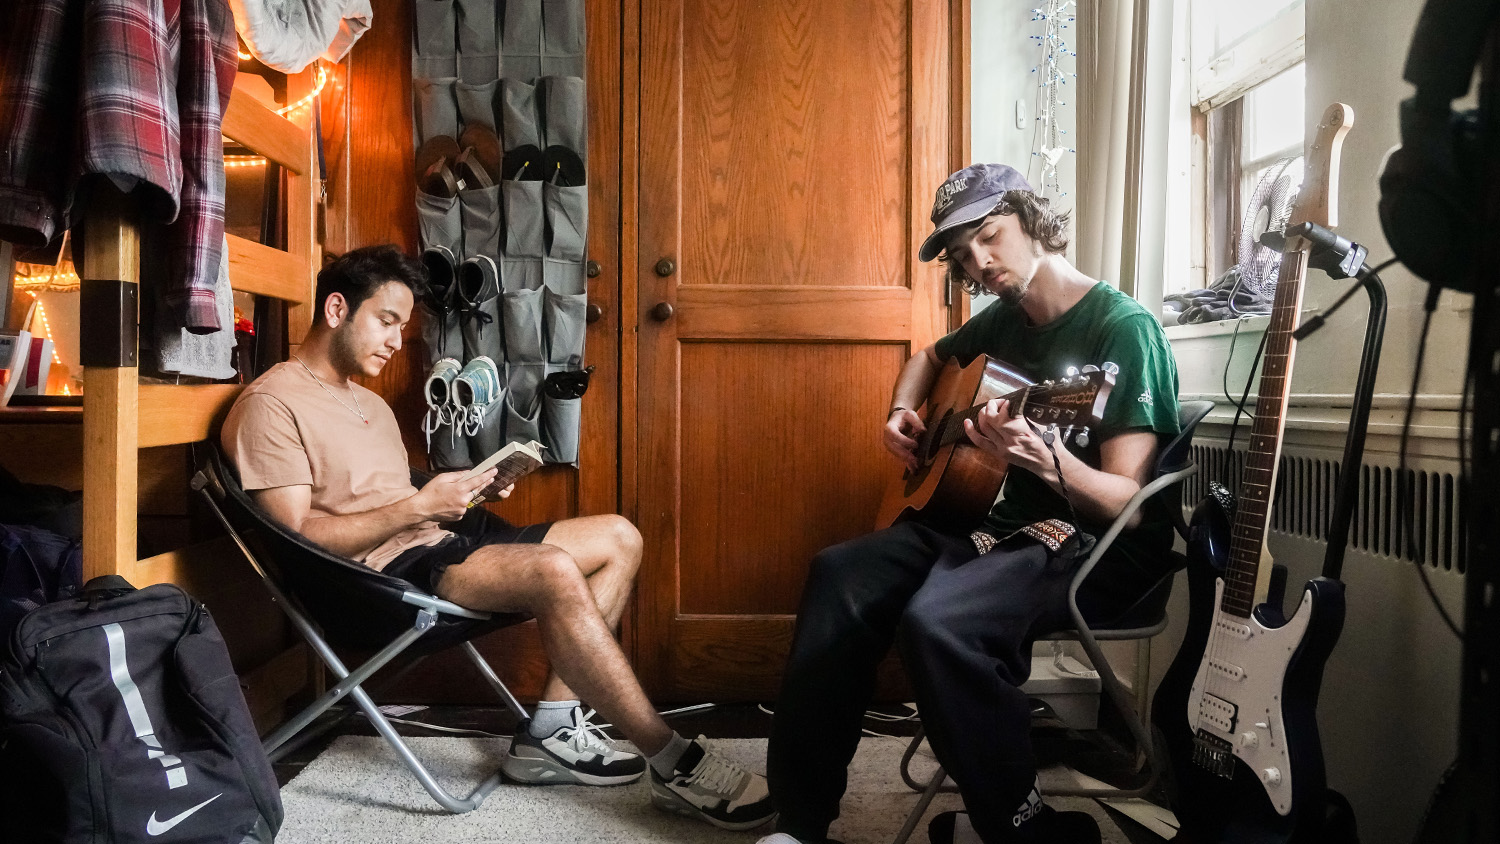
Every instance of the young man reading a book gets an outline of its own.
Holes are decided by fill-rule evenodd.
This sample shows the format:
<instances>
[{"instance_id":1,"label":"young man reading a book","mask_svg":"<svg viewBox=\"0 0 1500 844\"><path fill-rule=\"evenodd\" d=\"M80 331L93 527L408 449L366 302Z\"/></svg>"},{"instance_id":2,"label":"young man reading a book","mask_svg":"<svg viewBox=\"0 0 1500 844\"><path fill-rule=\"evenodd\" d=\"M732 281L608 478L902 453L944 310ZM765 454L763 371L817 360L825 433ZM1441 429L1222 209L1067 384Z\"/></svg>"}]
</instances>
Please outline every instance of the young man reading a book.
<instances>
[{"instance_id":1,"label":"young man reading a book","mask_svg":"<svg viewBox=\"0 0 1500 844\"><path fill-rule=\"evenodd\" d=\"M376 376L402 346L402 332L426 278L420 264L390 245L355 249L329 264L318 274L314 323L292 360L274 366L241 393L227 417L220 437L246 488L267 514L325 548L417 585L459 605L483 611L530 613L536 617L552 669L534 716L520 727L502 769L513 780L541 783L621 784L637 780L650 769L653 803L731 829L751 829L773 817L764 780L674 732L655 714L614 637L631 591L641 555L641 536L626 519L612 514L517 527L469 505L495 478L494 468L472 478L464 471L439 474L418 490L410 482L406 451L393 413L380 397L351 379ZM584 718L580 697L621 730L644 755L631 754L605 740Z\"/></svg>"},{"instance_id":2,"label":"young man reading a book","mask_svg":"<svg viewBox=\"0 0 1500 844\"><path fill-rule=\"evenodd\" d=\"M908 468L917 467L916 447L925 425L918 414L946 360L967 365L983 353L1020 369L1036 380L1063 378L1069 367L1115 363L1120 368L1100 425L1087 443L1049 436L996 399L964 427L973 444L1010 464L1004 492L983 523L964 530L940 530L915 519L823 550L811 563L769 742L768 775L779 818L776 833L761 844L823 844L835 818L875 682L876 666L897 641L930 744L963 795L968 814L942 813L928 827L931 842L1098 844L1100 831L1087 814L1054 811L1041 802L1029 737L1030 707L1020 687L1029 674L1032 642L1043 633L1070 626L1065 594L1091 540L1082 534L1100 535L1148 479L1160 444L1179 430L1175 363L1157 319L1132 299L1075 269L1065 258L1067 215L1055 213L1016 170L999 164L977 164L952 174L938 190L931 215L934 230L918 253L923 262L941 256L969 293L990 292L1000 300L908 361L897 380L883 434L888 449ZM1171 528L1165 513L1150 508L1122 534L1079 592L1080 607L1095 622L1115 618L1167 573Z\"/></svg>"}]
</instances>

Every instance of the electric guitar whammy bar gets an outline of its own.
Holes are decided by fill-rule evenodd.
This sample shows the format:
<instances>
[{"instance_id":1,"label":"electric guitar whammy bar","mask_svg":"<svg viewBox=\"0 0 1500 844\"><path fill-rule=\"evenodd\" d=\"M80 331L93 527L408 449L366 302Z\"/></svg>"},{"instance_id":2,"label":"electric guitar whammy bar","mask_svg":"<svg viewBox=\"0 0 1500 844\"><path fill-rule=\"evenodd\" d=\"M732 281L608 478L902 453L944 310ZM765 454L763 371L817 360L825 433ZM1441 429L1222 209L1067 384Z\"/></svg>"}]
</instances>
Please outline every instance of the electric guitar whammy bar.
<instances>
[{"instance_id":1,"label":"electric guitar whammy bar","mask_svg":"<svg viewBox=\"0 0 1500 844\"><path fill-rule=\"evenodd\" d=\"M1226 502L1207 497L1194 511L1188 549L1190 606L1187 635L1156 693L1151 720L1163 735L1164 750L1179 790L1173 804L1182 828L1177 839L1195 844L1323 841L1326 784L1315 710L1324 664L1340 635L1344 614L1343 584L1323 577L1309 581L1292 616L1283 617L1280 594L1285 575L1274 576L1265 546L1292 370L1294 342L1310 245L1292 237L1282 262L1266 340L1263 371L1239 497L1231 517ZM1353 118L1350 107L1335 103L1325 111L1307 160L1304 182L1291 221L1333 226L1340 146ZM1256 605L1258 586L1264 576L1271 586L1267 602Z\"/></svg>"}]
</instances>

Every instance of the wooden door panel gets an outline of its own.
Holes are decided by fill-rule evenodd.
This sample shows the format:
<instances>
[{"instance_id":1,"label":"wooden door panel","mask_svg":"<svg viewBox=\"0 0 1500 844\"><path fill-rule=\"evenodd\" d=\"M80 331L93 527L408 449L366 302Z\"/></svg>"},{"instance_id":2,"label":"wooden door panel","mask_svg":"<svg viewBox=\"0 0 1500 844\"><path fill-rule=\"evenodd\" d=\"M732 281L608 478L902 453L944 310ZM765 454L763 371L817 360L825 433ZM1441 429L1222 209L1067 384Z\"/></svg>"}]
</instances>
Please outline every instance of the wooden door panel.
<instances>
[{"instance_id":1,"label":"wooden door panel","mask_svg":"<svg viewBox=\"0 0 1500 844\"><path fill-rule=\"evenodd\" d=\"M705 617L685 616L670 653L670 666L673 679L672 696L683 701L716 700L774 700L780 686L781 677L792 639L794 620L792 616L761 617L749 616L733 617L723 616ZM912 700L912 694L897 656L892 652L877 668L876 697L882 700Z\"/></svg>"},{"instance_id":2,"label":"wooden door panel","mask_svg":"<svg viewBox=\"0 0 1500 844\"><path fill-rule=\"evenodd\" d=\"M842 285L905 286L906 190L910 166L907 147L908 5L904 0L849 2L692 0L682 3L682 190L695 212L683 216L682 265L696 271L684 281L695 284ZM833 236L858 241L847 250L829 248L825 241Z\"/></svg>"},{"instance_id":3,"label":"wooden door panel","mask_svg":"<svg viewBox=\"0 0 1500 844\"><path fill-rule=\"evenodd\" d=\"M954 168L948 158L948 13L947 0L642 0L637 261L636 495L646 553L638 589L637 667L656 699L769 699L775 696L808 563L819 548L869 531L890 461L877 438L893 380L910 351L930 343L944 327L941 268L915 261L915 250L930 228L924 216L932 189Z\"/></svg>"},{"instance_id":4,"label":"wooden door panel","mask_svg":"<svg viewBox=\"0 0 1500 844\"><path fill-rule=\"evenodd\" d=\"M883 479L897 466L877 439L878 423L888 404L889 383L906 358L905 345L749 343L690 343L682 345L681 382L693 392L684 397L682 417L682 483L680 555L680 611L684 614L795 614L807 562L819 549L867 531L870 521L858 522L878 506Z\"/></svg>"},{"instance_id":5,"label":"wooden door panel","mask_svg":"<svg viewBox=\"0 0 1500 844\"><path fill-rule=\"evenodd\" d=\"M784 339L815 340L873 340L905 343L911 338L911 292L904 288L850 288L805 286L727 285L680 285L676 291L676 323L678 336L702 339L727 339L772 336Z\"/></svg>"}]
</instances>

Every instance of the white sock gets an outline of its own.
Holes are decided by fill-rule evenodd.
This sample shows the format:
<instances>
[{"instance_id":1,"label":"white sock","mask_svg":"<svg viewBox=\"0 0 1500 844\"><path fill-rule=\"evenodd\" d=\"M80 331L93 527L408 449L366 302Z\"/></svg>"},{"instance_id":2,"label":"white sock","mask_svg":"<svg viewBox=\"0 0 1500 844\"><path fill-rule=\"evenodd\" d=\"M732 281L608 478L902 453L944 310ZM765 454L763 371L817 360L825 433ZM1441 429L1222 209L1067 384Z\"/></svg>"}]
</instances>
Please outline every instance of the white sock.
<instances>
[{"instance_id":1,"label":"white sock","mask_svg":"<svg viewBox=\"0 0 1500 844\"><path fill-rule=\"evenodd\" d=\"M655 772L666 779L674 775L677 764L691 746L692 742L674 731L667 744L658 752L649 758L649 763Z\"/></svg>"},{"instance_id":2,"label":"white sock","mask_svg":"<svg viewBox=\"0 0 1500 844\"><path fill-rule=\"evenodd\" d=\"M580 708L580 702L576 700L565 701L539 701L531 720L528 732L535 738L544 738L551 735L561 728L574 726L573 711Z\"/></svg>"}]
</instances>

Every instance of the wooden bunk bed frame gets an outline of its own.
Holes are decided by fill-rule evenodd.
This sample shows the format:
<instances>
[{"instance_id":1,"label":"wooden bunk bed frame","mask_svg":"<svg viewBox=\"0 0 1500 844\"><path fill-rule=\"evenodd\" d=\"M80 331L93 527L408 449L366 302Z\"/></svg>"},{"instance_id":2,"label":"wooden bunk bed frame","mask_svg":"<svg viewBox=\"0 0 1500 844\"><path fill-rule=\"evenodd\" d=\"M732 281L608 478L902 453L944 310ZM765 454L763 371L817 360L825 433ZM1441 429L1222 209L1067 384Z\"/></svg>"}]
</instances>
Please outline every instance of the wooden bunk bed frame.
<instances>
[{"instance_id":1,"label":"wooden bunk bed frame","mask_svg":"<svg viewBox=\"0 0 1500 844\"><path fill-rule=\"evenodd\" d=\"M240 385L139 385L136 361L136 313L128 313L134 297L93 295L92 286L139 282L140 236L126 199L116 194L90 208L84 221L81 277L81 329L87 337L97 329L123 325L130 329L121 346L118 366L99 366L85 359L83 416L84 514L83 562L85 579L104 574L121 574L138 587L153 583L178 581L191 556L192 548L142 560L136 560L137 453L140 448L197 442L216 434L218 424L239 391ZM316 146L309 127L277 114L236 85L223 119L224 136L287 169L287 251L283 251L231 235L228 239L231 283L234 290L278 298L289 303L288 330L294 344L304 335L322 253L316 235L318 192ZM288 100L295 101L310 85L310 72L288 79Z\"/></svg>"},{"instance_id":2,"label":"wooden bunk bed frame","mask_svg":"<svg viewBox=\"0 0 1500 844\"><path fill-rule=\"evenodd\" d=\"M139 475L144 465L152 474L148 486L181 484L184 503L188 476L185 459L163 478L140 457L140 449L189 444L212 437L242 386L235 384L177 385L139 384L138 356L140 232L130 198L105 188L85 214L81 231L75 232L79 247L81 357L84 389L82 411L7 409L8 439L25 443L41 431L41 442L77 442L57 425L82 425L83 579L118 573L138 588L161 582L174 582L223 611L216 614L234 653L233 627L264 638L266 629L278 630L279 613L271 619L249 618L225 625L225 613L271 612L269 599L236 607L226 598L261 588L226 537L137 560ZM231 286L237 291L278 298L288 303L288 336L294 347L306 334L322 254L318 237L319 173L312 109L317 101L283 118L237 82L221 124L223 136L286 169L286 251L231 235L228 239ZM261 657L238 668L252 710L262 728L276 722L286 699L321 681L305 647L279 635L272 644L278 655L265 660L266 641L255 643ZM313 91L313 70L287 77L287 102L296 102ZM59 483L77 482L75 463L58 474Z\"/></svg>"}]
</instances>

